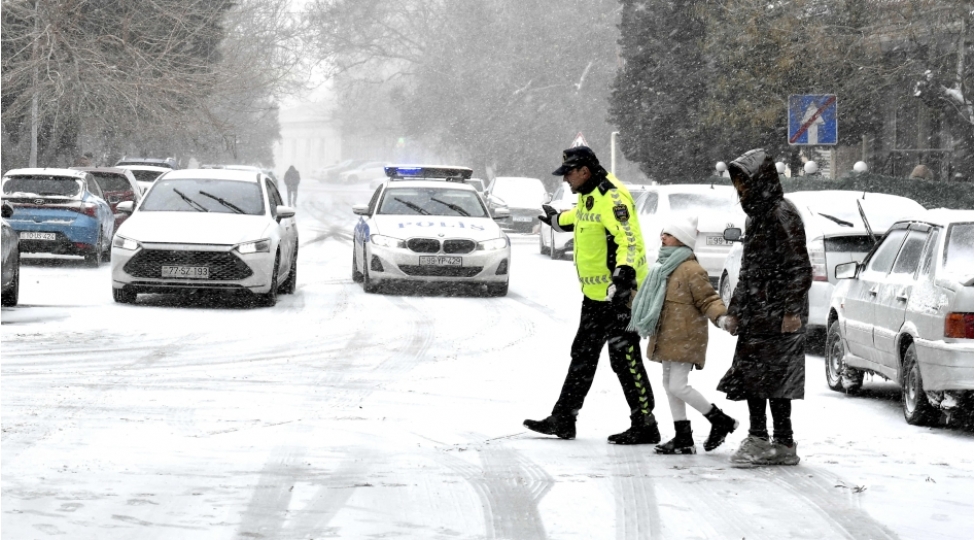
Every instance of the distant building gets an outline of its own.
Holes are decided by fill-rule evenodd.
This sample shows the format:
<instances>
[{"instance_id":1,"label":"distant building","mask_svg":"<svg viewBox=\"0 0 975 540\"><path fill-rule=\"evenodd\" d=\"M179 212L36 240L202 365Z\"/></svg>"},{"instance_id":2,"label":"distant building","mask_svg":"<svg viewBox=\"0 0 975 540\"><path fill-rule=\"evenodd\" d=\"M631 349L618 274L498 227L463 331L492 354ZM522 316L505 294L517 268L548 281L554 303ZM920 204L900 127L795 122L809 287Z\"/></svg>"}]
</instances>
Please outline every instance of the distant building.
<instances>
[{"instance_id":1,"label":"distant building","mask_svg":"<svg viewBox=\"0 0 975 540\"><path fill-rule=\"evenodd\" d=\"M275 171L280 179L291 164L306 178L315 170L336 163L343 157L341 131L328 104L310 103L280 109L279 118L281 138L274 146Z\"/></svg>"}]
</instances>

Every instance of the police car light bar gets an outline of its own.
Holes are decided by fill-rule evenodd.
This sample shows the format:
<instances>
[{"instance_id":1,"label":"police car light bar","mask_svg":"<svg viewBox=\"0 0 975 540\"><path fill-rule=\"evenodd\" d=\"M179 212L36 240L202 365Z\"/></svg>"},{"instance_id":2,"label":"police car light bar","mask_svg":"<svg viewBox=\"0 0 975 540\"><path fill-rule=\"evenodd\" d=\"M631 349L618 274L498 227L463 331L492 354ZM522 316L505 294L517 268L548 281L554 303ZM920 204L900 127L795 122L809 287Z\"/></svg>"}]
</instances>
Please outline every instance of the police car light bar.
<instances>
[{"instance_id":1,"label":"police car light bar","mask_svg":"<svg viewBox=\"0 0 975 540\"><path fill-rule=\"evenodd\" d=\"M470 178L473 172L471 168L461 167L439 166L413 165L392 165L384 167L386 176L392 179L411 179L415 178L444 179L448 181L462 181Z\"/></svg>"}]
</instances>

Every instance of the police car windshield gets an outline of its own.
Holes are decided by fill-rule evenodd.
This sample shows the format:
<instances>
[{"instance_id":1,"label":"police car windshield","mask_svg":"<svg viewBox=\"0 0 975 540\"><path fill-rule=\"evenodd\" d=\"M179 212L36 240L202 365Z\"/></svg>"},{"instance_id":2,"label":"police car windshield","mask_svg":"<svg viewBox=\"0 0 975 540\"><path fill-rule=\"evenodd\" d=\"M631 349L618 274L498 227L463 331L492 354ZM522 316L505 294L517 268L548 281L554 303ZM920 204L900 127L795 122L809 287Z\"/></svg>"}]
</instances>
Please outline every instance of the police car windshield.
<instances>
[{"instance_id":1,"label":"police car windshield","mask_svg":"<svg viewBox=\"0 0 975 540\"><path fill-rule=\"evenodd\" d=\"M488 217L487 212L474 191L455 189L417 188L403 188L388 188L383 195L378 214L385 215L422 215L480 217Z\"/></svg>"}]
</instances>

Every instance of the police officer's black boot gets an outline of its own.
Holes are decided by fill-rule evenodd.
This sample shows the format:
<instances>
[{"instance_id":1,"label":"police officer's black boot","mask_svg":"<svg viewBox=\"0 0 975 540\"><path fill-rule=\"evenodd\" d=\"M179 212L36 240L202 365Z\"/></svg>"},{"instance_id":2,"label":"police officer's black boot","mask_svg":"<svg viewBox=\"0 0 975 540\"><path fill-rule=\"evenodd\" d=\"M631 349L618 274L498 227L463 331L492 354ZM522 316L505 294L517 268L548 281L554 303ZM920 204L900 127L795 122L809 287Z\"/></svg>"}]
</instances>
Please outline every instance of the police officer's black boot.
<instances>
[{"instance_id":1,"label":"police officer's black boot","mask_svg":"<svg viewBox=\"0 0 975 540\"><path fill-rule=\"evenodd\" d=\"M739 424L735 419L730 417L714 405L712 403L712 409L704 415L711 423L712 427L709 436L703 446L706 451L712 451L723 443L727 435L735 431Z\"/></svg>"},{"instance_id":2,"label":"police officer's black boot","mask_svg":"<svg viewBox=\"0 0 975 540\"><path fill-rule=\"evenodd\" d=\"M626 445L649 444L655 444L660 442L661 438L655 417L651 413L646 415L641 415L631 420L631 427L627 430L621 433L609 436L608 441L615 444Z\"/></svg>"},{"instance_id":3,"label":"police officer's black boot","mask_svg":"<svg viewBox=\"0 0 975 540\"><path fill-rule=\"evenodd\" d=\"M691 424L689 420L674 421L675 429L675 437L666 443L656 446L656 453L669 455L678 454L696 454L696 449L692 434Z\"/></svg>"},{"instance_id":4,"label":"police officer's black boot","mask_svg":"<svg viewBox=\"0 0 975 540\"><path fill-rule=\"evenodd\" d=\"M542 420L534 420L528 419L524 420L523 425L530 430L547 435L554 435L563 439L574 439L576 434L575 423L575 418L572 416L558 416L552 415Z\"/></svg>"}]
</instances>

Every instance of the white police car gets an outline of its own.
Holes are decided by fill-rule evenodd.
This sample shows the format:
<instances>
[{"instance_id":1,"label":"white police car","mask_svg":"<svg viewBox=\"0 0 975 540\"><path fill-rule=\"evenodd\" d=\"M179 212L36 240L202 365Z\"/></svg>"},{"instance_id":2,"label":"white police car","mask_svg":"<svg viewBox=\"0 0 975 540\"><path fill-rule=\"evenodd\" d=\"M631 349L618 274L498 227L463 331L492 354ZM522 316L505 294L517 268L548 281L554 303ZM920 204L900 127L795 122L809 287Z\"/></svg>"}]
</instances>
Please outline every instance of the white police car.
<instances>
[{"instance_id":1,"label":"white police car","mask_svg":"<svg viewBox=\"0 0 975 540\"><path fill-rule=\"evenodd\" d=\"M387 180L377 188L368 204L353 206L353 212L361 217L354 230L352 274L354 281L362 283L365 292L376 292L385 284L416 282L441 282L479 284L485 286L489 295L502 296L507 295L511 252L509 239L494 220L505 217L501 211L492 217L485 202L473 187L463 182L472 176L472 170L464 167L430 166L386 166Z\"/></svg>"}]
</instances>

